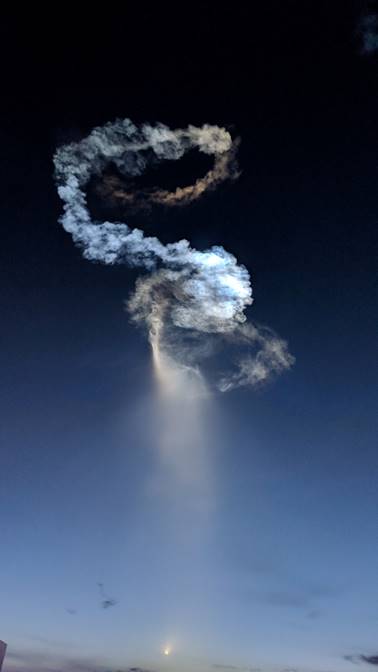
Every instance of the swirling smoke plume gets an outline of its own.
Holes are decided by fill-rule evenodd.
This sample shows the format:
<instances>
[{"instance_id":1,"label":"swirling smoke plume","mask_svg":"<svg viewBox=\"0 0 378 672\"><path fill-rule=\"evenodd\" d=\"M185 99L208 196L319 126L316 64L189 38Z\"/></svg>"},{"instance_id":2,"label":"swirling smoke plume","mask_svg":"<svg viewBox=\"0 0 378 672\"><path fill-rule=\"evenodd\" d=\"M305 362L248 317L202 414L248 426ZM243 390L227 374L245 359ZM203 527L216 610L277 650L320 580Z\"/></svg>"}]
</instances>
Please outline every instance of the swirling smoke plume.
<instances>
[{"instance_id":1,"label":"swirling smoke plume","mask_svg":"<svg viewBox=\"0 0 378 672\"><path fill-rule=\"evenodd\" d=\"M156 376L163 390L174 393L184 384L188 394L206 393L209 387L202 373L204 363L223 345L233 349L234 355L231 366L214 377L214 387L223 392L245 385L256 386L289 368L294 360L288 351L287 344L272 331L246 321L245 311L253 302L250 276L246 268L238 263L233 255L220 246L201 251L192 248L186 239L164 245L158 238L145 236L142 230L129 227L125 222L93 221L87 205L86 188L93 177L100 178L111 163L120 175L130 180L143 174L146 168L162 161L177 161L192 148L215 158L212 169L192 185L178 188L172 192L161 189L125 189L119 177L104 177L100 192L105 197L127 205L135 211L150 208L157 204L168 207L183 206L196 200L226 180L234 180L239 174L236 155L238 143L225 128L209 125L172 130L161 124L136 126L127 118L95 128L85 139L62 146L56 151L54 159L57 188L64 207L61 223L88 260L105 264L125 264L142 268L144 273L137 281L135 291L126 305L133 321L147 327Z\"/></svg>"}]
</instances>

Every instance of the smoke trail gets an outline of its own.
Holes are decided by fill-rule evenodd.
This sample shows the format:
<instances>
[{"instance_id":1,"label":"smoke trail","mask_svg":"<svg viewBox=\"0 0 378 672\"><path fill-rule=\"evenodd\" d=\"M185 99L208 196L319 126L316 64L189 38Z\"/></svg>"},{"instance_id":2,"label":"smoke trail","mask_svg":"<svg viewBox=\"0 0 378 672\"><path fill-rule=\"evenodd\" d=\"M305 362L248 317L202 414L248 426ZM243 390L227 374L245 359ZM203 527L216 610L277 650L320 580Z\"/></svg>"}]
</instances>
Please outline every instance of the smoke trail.
<instances>
[{"instance_id":1,"label":"smoke trail","mask_svg":"<svg viewBox=\"0 0 378 672\"><path fill-rule=\"evenodd\" d=\"M197 362L211 354L216 346L214 337L243 346L260 348L255 354L251 353L239 360L236 371L223 374L217 385L222 392L243 385L255 385L290 367L294 360L289 353L285 342L268 330L245 324L245 309L252 304L252 292L249 273L245 267L238 264L234 256L218 245L204 251L194 250L186 239L165 245L155 237L146 237L140 229L131 229L124 223L98 222L92 221L87 205L85 189L91 177L100 176L107 165L112 162L125 176L140 176L149 164L163 160L178 160L190 149L196 148L201 152L214 156L214 167L206 176L191 186L171 192L156 190L124 194L126 201L138 207L155 203L174 205L188 203L226 179L233 179L237 174L236 151L237 143L224 128L209 125L172 130L160 124L137 127L126 118L95 128L85 140L58 148L54 158L58 193L64 204L64 212L60 222L89 260L107 264L124 263L145 268L151 273L137 280L136 290L127 305L134 321L147 324L156 372L167 388L176 384L179 375L196 380L196 390L205 389Z\"/></svg>"},{"instance_id":2,"label":"smoke trail","mask_svg":"<svg viewBox=\"0 0 378 672\"><path fill-rule=\"evenodd\" d=\"M155 204L171 207L187 205L198 199L208 191L213 190L224 181L237 179L239 172L236 157L239 141L234 140L229 150L215 156L213 168L203 177L197 180L194 184L183 187L179 187L172 192L158 188L129 191L124 188L122 180L116 176L106 176L97 190L100 195L111 201L125 205L135 210L151 208Z\"/></svg>"}]
</instances>

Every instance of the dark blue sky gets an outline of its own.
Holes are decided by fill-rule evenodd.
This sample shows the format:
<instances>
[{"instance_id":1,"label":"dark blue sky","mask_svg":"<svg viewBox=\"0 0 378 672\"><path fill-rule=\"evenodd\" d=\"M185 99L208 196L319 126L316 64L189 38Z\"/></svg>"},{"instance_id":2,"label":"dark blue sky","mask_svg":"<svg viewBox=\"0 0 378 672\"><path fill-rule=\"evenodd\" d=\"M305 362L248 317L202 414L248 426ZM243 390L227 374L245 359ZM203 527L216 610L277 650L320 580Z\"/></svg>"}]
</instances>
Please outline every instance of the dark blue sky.
<instances>
[{"instance_id":1,"label":"dark blue sky","mask_svg":"<svg viewBox=\"0 0 378 672\"><path fill-rule=\"evenodd\" d=\"M377 654L377 577L376 322L377 128L376 55L363 53L357 27L366 6L358 3L292 2L220 14L208 3L181 9L182 17L159 7L82 21L56 20L42 33L12 20L3 25L7 88L1 112L1 176L2 228L1 269L2 328L1 332L0 637L9 643L7 670L106 670L138 666L153 670L211 670L217 667L351 671L361 655ZM95 125L126 115L138 123L158 120L176 127L207 122L228 125L241 137L241 178L183 210L135 215L127 220L168 241L186 237L199 249L220 243L251 271L255 301L249 317L272 327L287 340L297 360L293 369L265 388L216 396L203 416L204 445L196 457L201 479L184 484L159 458L150 354L145 335L130 324L123 307L138 274L124 267L110 268L87 262L58 223L61 206L53 183L52 156L58 143L82 139ZM177 185L203 168L196 156L177 168ZM97 582L118 604L103 610ZM163 646L173 647L170 657L162 654Z\"/></svg>"}]
</instances>

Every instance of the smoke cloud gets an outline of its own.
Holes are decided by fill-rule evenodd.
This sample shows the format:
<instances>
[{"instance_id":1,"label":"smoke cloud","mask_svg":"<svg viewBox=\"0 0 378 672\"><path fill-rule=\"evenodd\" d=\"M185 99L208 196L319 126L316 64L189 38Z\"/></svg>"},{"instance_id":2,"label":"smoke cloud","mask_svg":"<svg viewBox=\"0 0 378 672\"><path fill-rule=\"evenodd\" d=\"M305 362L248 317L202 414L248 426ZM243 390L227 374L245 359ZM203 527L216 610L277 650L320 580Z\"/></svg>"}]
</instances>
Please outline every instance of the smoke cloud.
<instances>
[{"instance_id":1,"label":"smoke cloud","mask_svg":"<svg viewBox=\"0 0 378 672\"><path fill-rule=\"evenodd\" d=\"M169 207L187 205L197 200L208 191L216 189L218 185L227 180L235 180L240 174L236 158L239 140L235 139L228 150L215 156L213 168L207 172L205 176L196 180L195 184L182 187L177 187L173 192L161 189L126 190L121 179L114 175L106 176L97 189L99 194L108 200L131 207L135 211L139 209L148 209L157 204Z\"/></svg>"},{"instance_id":2,"label":"smoke cloud","mask_svg":"<svg viewBox=\"0 0 378 672\"><path fill-rule=\"evenodd\" d=\"M219 245L202 252L192 248L186 239L165 245L155 237L148 237L139 229L132 229L125 223L92 221L86 201L86 188L91 177L99 177L111 162L122 175L135 177L142 174L148 165L164 160L178 160L188 151L195 148L206 154L214 156L214 168L193 185L176 189L173 193L162 190L119 192L106 182L106 189L113 189L113 196L138 208L147 207L157 203L169 206L188 204L227 179L234 179L238 173L236 154L238 141L233 141L227 129L209 125L172 130L161 124L137 127L127 118L96 128L83 141L59 147L54 158L55 172L59 195L63 202L64 212L60 221L89 260L106 264L127 264L144 268L149 273L138 279L135 292L126 304L133 320L147 326L156 370L165 381L178 379L171 375L174 368L190 374L191 379L202 380L199 364L214 353L222 342L234 345L248 353L238 359L233 370L223 373L215 382L219 390L225 391L244 385L257 385L290 367L294 361L285 342L271 331L246 322L245 310L253 301L250 277L246 268L238 263L235 257Z\"/></svg>"},{"instance_id":3,"label":"smoke cloud","mask_svg":"<svg viewBox=\"0 0 378 672\"><path fill-rule=\"evenodd\" d=\"M378 13L368 13L363 16L360 21L359 26L359 32L361 37L362 43L362 54L375 54L378 50Z\"/></svg>"}]
</instances>

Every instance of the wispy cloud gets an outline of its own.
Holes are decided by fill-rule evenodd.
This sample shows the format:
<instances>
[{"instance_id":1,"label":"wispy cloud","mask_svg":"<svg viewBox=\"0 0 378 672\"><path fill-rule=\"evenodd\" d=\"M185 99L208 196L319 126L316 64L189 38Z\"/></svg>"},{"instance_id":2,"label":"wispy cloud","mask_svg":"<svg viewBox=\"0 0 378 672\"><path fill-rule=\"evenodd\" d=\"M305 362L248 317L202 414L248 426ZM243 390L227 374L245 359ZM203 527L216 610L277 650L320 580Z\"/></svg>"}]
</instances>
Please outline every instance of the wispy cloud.
<instances>
[{"instance_id":1,"label":"wispy cloud","mask_svg":"<svg viewBox=\"0 0 378 672\"><path fill-rule=\"evenodd\" d=\"M307 610L307 617L311 619L317 619L321 614L317 606L319 602L331 598L336 598L343 593L343 588L339 586L315 585L304 585L286 589L280 589L262 592L254 592L252 597L264 603L272 606L283 607Z\"/></svg>"},{"instance_id":2,"label":"wispy cloud","mask_svg":"<svg viewBox=\"0 0 378 672\"><path fill-rule=\"evenodd\" d=\"M100 604L103 609L107 609L117 605L117 600L116 600L108 595L106 593L104 589L104 584L100 582L97 584L99 589L101 599Z\"/></svg>"},{"instance_id":3,"label":"wispy cloud","mask_svg":"<svg viewBox=\"0 0 378 672\"><path fill-rule=\"evenodd\" d=\"M359 24L358 31L362 41L362 53L367 54L372 54L378 51L378 13L366 13L361 19Z\"/></svg>"}]
</instances>

